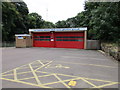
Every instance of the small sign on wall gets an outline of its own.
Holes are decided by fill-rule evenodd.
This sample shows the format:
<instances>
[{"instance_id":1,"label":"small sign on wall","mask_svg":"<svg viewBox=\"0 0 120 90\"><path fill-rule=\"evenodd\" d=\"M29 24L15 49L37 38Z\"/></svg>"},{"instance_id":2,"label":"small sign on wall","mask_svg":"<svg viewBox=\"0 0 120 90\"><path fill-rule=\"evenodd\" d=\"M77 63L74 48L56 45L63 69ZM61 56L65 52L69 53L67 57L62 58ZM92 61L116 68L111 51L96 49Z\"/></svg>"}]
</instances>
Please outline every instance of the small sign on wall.
<instances>
[{"instance_id":1,"label":"small sign on wall","mask_svg":"<svg viewBox=\"0 0 120 90\"><path fill-rule=\"evenodd\" d=\"M18 39L23 39L23 37L22 36L18 36Z\"/></svg>"}]
</instances>

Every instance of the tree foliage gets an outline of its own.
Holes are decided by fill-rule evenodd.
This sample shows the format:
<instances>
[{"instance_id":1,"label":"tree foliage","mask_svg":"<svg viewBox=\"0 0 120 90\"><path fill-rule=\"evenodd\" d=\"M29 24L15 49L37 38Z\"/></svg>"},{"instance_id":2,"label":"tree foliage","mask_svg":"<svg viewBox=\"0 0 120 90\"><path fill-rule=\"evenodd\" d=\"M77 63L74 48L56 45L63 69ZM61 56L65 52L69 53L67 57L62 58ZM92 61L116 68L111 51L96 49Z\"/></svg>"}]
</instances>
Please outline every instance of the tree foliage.
<instances>
[{"instance_id":1,"label":"tree foliage","mask_svg":"<svg viewBox=\"0 0 120 90\"><path fill-rule=\"evenodd\" d=\"M28 10L27 5L23 2L2 2L2 37L3 35L2 40L5 41L13 41L14 39L14 35L18 33L26 33L28 32L27 28L28 30L28 19L27 14L28 16Z\"/></svg>"},{"instance_id":2,"label":"tree foliage","mask_svg":"<svg viewBox=\"0 0 120 90\"><path fill-rule=\"evenodd\" d=\"M29 13L27 6L24 2L2 2L2 36L3 36L2 40L5 41L14 41L14 35L19 33L28 33L28 29L31 28L64 28L83 27L87 27L88 29L88 39L96 39L106 41L111 41L113 42L120 41L120 20L120 2L85 2L84 11L81 12L76 15L75 17L69 18L66 20L59 21L54 24L51 22L43 20L41 16L39 14L35 13Z\"/></svg>"},{"instance_id":3,"label":"tree foliage","mask_svg":"<svg viewBox=\"0 0 120 90\"><path fill-rule=\"evenodd\" d=\"M88 39L97 39L105 41L110 41L114 42L118 41L119 37L120 39L120 34L119 34L120 32L119 27L120 29L120 25L117 24L120 24L120 2L85 2L85 8L84 6L85 11L82 12L77 14L75 17L69 18L68 19L63 21L59 21L56 23L56 27L60 28L61 27L67 27L65 28L70 27L68 28L75 27L88 27Z\"/></svg>"},{"instance_id":4,"label":"tree foliage","mask_svg":"<svg viewBox=\"0 0 120 90\"><path fill-rule=\"evenodd\" d=\"M2 41L14 41L15 36L13 35L17 34L21 34L28 33L29 28L53 28L56 26L51 22L50 22L43 20L41 16L39 14L35 13L29 13L27 6L23 1L19 2L2 2Z\"/></svg>"}]
</instances>

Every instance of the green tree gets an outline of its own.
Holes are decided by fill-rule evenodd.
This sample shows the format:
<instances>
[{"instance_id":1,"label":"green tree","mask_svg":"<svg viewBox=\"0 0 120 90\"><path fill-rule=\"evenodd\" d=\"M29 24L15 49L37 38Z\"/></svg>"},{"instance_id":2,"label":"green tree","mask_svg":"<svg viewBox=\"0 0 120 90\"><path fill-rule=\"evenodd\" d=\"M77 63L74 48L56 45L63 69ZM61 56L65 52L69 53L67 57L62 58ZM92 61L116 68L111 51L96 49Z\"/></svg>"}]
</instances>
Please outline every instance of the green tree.
<instances>
[{"instance_id":1,"label":"green tree","mask_svg":"<svg viewBox=\"0 0 120 90\"><path fill-rule=\"evenodd\" d=\"M43 24L42 28L55 28L55 26L52 22L46 21L44 21Z\"/></svg>"},{"instance_id":2,"label":"green tree","mask_svg":"<svg viewBox=\"0 0 120 90\"><path fill-rule=\"evenodd\" d=\"M61 20L63 21L57 21L59 22L55 23L56 28L65 28L69 27L65 20Z\"/></svg>"},{"instance_id":3,"label":"green tree","mask_svg":"<svg viewBox=\"0 0 120 90\"><path fill-rule=\"evenodd\" d=\"M30 29L35 28L42 28L44 21L41 16L36 13L31 13L28 15L29 21L29 28L32 28Z\"/></svg>"},{"instance_id":4,"label":"green tree","mask_svg":"<svg viewBox=\"0 0 120 90\"><path fill-rule=\"evenodd\" d=\"M28 26L27 28L28 18L27 20L28 10L27 5L23 2L2 2L2 40L5 41L14 41L14 35L20 33L28 33Z\"/></svg>"},{"instance_id":5,"label":"green tree","mask_svg":"<svg viewBox=\"0 0 120 90\"><path fill-rule=\"evenodd\" d=\"M120 8L118 8L118 4L119 4L118 2L114 3L116 2L104 2L98 3L94 2L96 3L90 2L86 2L85 7L85 12L87 13L88 17L85 19L89 18L88 25L89 29L88 34L90 39L97 39L105 41L112 41L114 42L118 40L118 35L119 37L118 30L119 32L118 24L119 22L118 11ZM89 16L88 14L89 12Z\"/></svg>"}]
</instances>

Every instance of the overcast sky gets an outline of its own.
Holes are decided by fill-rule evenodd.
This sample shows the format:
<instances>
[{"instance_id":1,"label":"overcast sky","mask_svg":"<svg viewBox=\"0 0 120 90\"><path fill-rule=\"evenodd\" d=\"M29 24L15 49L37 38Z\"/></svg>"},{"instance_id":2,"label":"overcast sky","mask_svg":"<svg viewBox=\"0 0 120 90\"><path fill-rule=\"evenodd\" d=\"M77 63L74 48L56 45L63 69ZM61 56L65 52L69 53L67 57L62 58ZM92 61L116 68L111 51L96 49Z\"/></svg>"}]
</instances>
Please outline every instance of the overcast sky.
<instances>
[{"instance_id":1,"label":"overcast sky","mask_svg":"<svg viewBox=\"0 0 120 90\"><path fill-rule=\"evenodd\" d=\"M84 4L85 0L23 0L27 5L29 9L30 14L32 12L36 12L40 15L41 15L44 20L49 21L54 23L60 20L67 20L65 19L73 17L75 16L80 12L84 10Z\"/></svg>"}]
</instances>

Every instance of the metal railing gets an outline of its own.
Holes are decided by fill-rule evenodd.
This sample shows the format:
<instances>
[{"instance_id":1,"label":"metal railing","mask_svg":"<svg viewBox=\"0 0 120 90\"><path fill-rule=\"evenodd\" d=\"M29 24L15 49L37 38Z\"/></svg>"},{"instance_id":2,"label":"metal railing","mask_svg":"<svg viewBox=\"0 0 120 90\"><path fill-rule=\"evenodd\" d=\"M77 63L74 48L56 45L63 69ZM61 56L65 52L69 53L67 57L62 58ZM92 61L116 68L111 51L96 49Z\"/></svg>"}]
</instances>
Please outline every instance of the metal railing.
<instances>
[{"instance_id":1,"label":"metal railing","mask_svg":"<svg viewBox=\"0 0 120 90\"><path fill-rule=\"evenodd\" d=\"M15 42L2 42L1 44L0 42L0 47L15 47Z\"/></svg>"}]
</instances>

